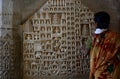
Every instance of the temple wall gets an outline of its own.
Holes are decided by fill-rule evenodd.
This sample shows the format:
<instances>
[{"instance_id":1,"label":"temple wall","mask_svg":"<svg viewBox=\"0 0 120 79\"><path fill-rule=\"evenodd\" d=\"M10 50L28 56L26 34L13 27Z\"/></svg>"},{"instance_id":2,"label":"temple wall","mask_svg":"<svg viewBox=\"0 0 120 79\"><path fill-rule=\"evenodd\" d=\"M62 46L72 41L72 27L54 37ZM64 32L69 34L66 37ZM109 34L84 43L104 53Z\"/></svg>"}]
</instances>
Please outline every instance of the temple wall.
<instances>
[{"instance_id":1,"label":"temple wall","mask_svg":"<svg viewBox=\"0 0 120 79\"><path fill-rule=\"evenodd\" d=\"M81 78L81 75L89 74L89 57L85 55L87 54L86 47L86 43L87 39L91 38L92 33L94 29L93 22L93 12L87 7L82 4L81 1L75 0L50 0L48 1L47 1L45 5L44 5L27 20L23 25L23 31L24 29L23 36L23 66L24 64L23 73L23 79L39 79L37 78L46 79L56 78L63 79L67 79L72 78L76 79Z\"/></svg>"},{"instance_id":2,"label":"temple wall","mask_svg":"<svg viewBox=\"0 0 120 79\"><path fill-rule=\"evenodd\" d=\"M104 1L98 0L44 0L0 0L0 79L57 79L83 79L88 78L89 70L89 57L85 57L86 51L85 47L86 48L85 44L87 39L91 36L94 29L93 22L93 13L95 12L102 11L106 11L110 14L111 18L111 30L115 31L120 32L120 14L119 16L120 8L120 1L118 0L102 0Z\"/></svg>"}]
</instances>

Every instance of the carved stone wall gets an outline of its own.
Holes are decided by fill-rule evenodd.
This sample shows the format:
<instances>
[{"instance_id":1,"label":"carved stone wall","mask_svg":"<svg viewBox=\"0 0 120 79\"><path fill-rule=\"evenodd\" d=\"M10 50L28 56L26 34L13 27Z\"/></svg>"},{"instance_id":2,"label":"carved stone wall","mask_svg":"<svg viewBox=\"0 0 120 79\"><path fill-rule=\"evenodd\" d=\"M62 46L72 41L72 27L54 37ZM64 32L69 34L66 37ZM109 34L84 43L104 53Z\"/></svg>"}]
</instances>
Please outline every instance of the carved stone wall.
<instances>
[{"instance_id":1,"label":"carved stone wall","mask_svg":"<svg viewBox=\"0 0 120 79\"><path fill-rule=\"evenodd\" d=\"M17 31L18 31L18 28L15 28L13 25L13 15L14 17L13 8L13 0L1 0L2 7L0 4L1 8L0 17L1 17L0 30L0 79L20 79L20 72L19 74L20 70L19 72L20 68L20 60L19 62L20 57L19 57L20 55L20 51L19 53L20 47L19 49L20 45L20 41L17 39L19 39Z\"/></svg>"},{"instance_id":2,"label":"carved stone wall","mask_svg":"<svg viewBox=\"0 0 120 79\"><path fill-rule=\"evenodd\" d=\"M62 76L66 76L67 77L80 75L89 74L89 56L85 57L86 53L87 53L85 44L87 39L92 35L92 32L94 28L93 25L93 12L87 7L83 5L80 1L76 0L48 0L45 5L41 8L23 24L23 27L27 27L26 31L23 32L23 67L24 65L23 72L23 79L52 79L54 78L50 78L52 76L62 77L60 78L63 79ZM45 77L50 77L49 78L45 78Z\"/></svg>"}]
</instances>

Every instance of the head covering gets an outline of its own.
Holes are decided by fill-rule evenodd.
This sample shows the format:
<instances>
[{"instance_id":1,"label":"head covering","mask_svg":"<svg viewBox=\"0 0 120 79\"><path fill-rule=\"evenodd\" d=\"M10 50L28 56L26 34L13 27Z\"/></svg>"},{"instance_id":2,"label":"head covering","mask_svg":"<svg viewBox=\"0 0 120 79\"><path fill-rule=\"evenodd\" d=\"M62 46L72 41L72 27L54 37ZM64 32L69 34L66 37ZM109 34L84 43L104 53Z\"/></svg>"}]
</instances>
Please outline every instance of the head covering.
<instances>
[{"instance_id":1,"label":"head covering","mask_svg":"<svg viewBox=\"0 0 120 79\"><path fill-rule=\"evenodd\" d=\"M106 12L103 11L95 13L94 18L95 23L97 23L97 28L103 29L107 29L109 27L110 19L110 15Z\"/></svg>"}]
</instances>

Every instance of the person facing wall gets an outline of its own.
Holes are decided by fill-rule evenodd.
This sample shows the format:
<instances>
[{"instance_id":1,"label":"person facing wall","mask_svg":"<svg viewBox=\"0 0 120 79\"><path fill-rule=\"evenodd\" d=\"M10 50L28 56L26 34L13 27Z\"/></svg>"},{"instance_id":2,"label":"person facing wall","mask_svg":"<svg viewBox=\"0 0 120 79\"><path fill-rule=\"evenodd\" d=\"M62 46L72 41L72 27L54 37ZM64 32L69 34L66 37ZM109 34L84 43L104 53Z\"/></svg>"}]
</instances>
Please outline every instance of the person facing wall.
<instances>
[{"instance_id":1,"label":"person facing wall","mask_svg":"<svg viewBox=\"0 0 120 79\"><path fill-rule=\"evenodd\" d=\"M88 79L120 79L119 72L120 74L120 34L116 32L111 32L113 31L109 30L110 19L110 15L106 12L102 11L95 13L94 17L94 21L95 23L96 29L94 33L94 40L92 41L92 45L90 49L90 78Z\"/></svg>"}]
</instances>

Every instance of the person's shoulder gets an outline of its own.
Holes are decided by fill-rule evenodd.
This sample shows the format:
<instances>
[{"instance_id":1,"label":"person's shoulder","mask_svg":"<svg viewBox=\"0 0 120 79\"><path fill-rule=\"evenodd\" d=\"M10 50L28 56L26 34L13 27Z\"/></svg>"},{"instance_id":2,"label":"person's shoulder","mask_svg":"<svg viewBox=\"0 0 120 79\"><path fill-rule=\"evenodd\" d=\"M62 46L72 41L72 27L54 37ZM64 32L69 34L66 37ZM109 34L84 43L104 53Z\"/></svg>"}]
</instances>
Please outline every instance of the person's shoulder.
<instances>
[{"instance_id":1,"label":"person's shoulder","mask_svg":"<svg viewBox=\"0 0 120 79\"><path fill-rule=\"evenodd\" d=\"M112 42L113 41L120 44L120 33L113 31L108 31L105 36L106 38L104 39L111 41Z\"/></svg>"},{"instance_id":2,"label":"person's shoulder","mask_svg":"<svg viewBox=\"0 0 120 79\"><path fill-rule=\"evenodd\" d=\"M119 37L120 35L120 33L115 31L107 31L107 34L117 36Z\"/></svg>"}]
</instances>

